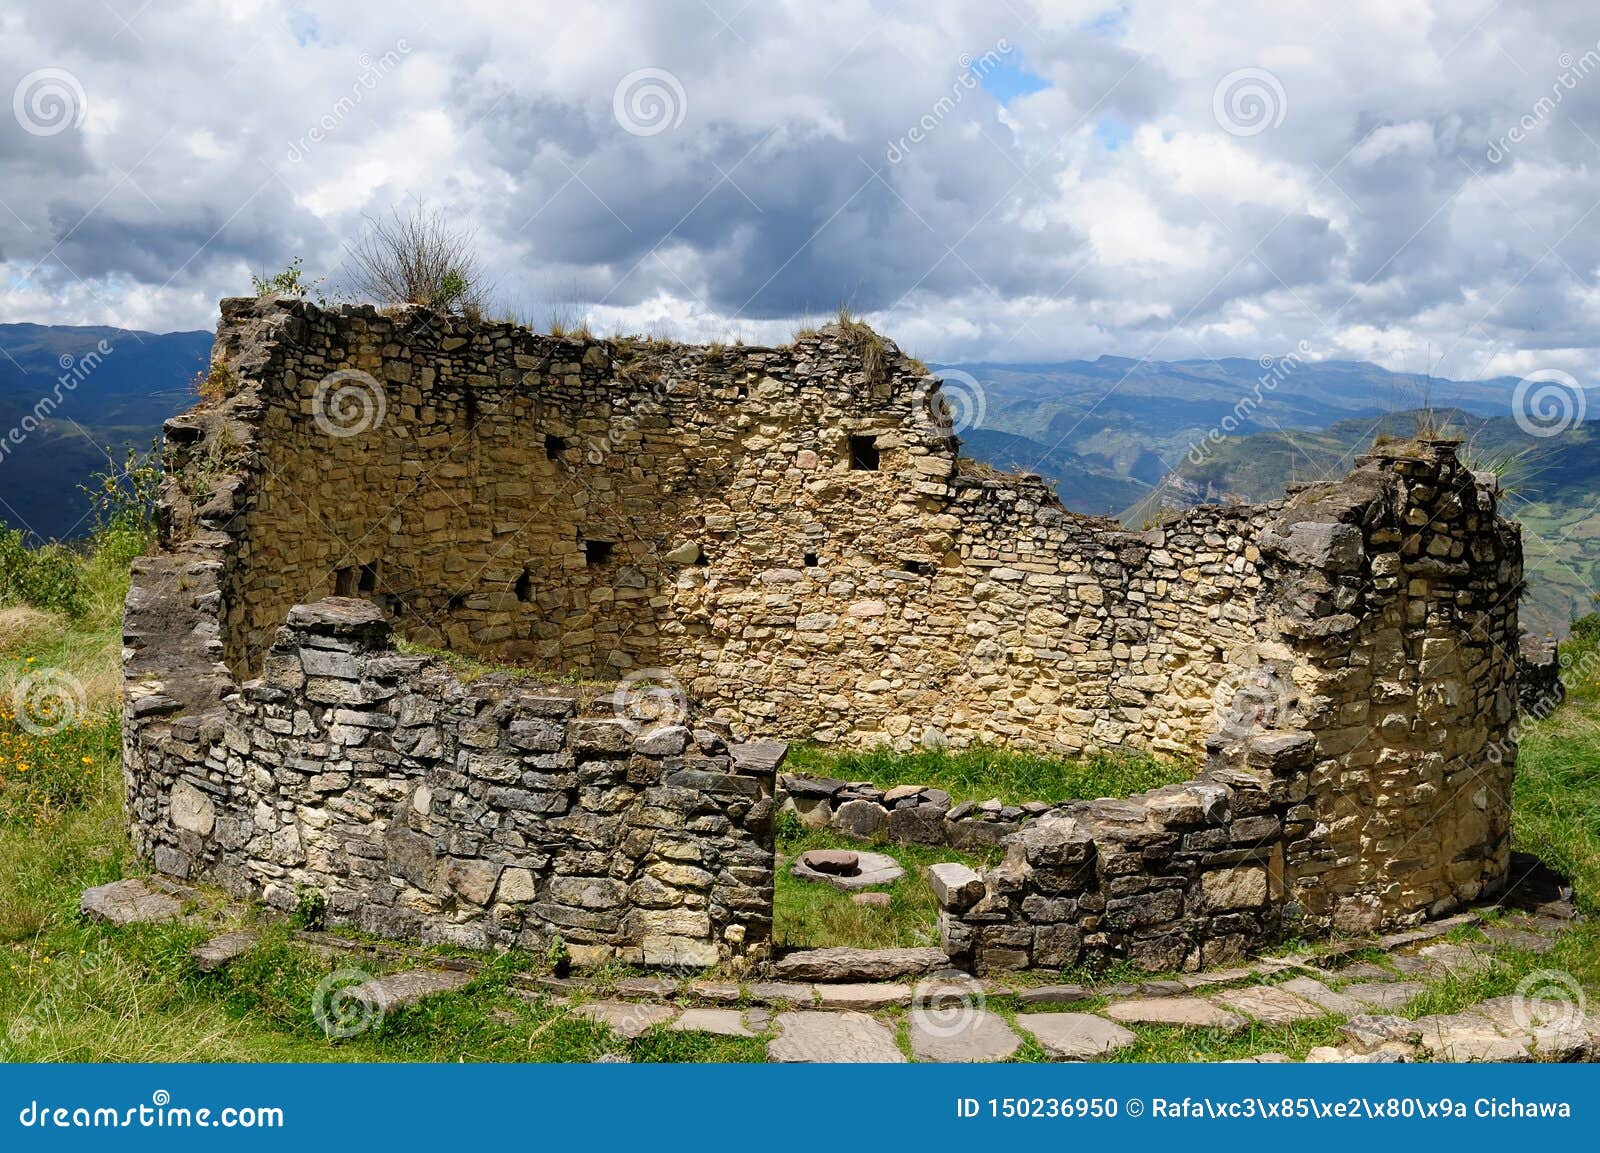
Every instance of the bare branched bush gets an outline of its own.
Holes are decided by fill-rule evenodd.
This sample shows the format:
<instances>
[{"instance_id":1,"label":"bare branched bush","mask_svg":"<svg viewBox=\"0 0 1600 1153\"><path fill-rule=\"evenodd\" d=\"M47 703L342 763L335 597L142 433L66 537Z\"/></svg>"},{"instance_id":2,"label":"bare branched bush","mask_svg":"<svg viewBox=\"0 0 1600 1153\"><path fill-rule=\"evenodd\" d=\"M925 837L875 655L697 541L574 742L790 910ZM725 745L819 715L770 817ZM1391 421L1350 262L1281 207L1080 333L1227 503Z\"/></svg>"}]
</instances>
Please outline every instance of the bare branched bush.
<instances>
[{"instance_id":1,"label":"bare branched bush","mask_svg":"<svg viewBox=\"0 0 1600 1153\"><path fill-rule=\"evenodd\" d=\"M442 209L430 210L420 204L406 216L393 209L388 219L367 216L369 227L358 241L348 247L347 276L356 295L387 305L416 304L443 311L476 315L486 307L489 288L475 252L475 231L453 226Z\"/></svg>"}]
</instances>

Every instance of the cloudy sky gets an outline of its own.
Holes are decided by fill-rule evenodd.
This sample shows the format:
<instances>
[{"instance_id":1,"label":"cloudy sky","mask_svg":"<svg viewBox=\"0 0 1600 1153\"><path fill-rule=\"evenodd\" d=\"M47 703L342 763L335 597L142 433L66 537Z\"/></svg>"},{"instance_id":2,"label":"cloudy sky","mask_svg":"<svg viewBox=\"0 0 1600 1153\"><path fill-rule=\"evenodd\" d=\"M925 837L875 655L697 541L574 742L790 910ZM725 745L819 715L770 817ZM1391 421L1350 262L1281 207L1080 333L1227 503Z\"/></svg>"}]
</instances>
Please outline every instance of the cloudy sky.
<instances>
[{"instance_id":1,"label":"cloudy sky","mask_svg":"<svg viewBox=\"0 0 1600 1153\"><path fill-rule=\"evenodd\" d=\"M1030 360L1111 354L1160 358L1275 355L1295 348L1466 378L1561 368L1589 381L1600 364L1600 13L1590 3L1396 0L1208 2L689 0L437 4L10 0L0 12L0 88L12 94L11 115L0 114L0 320L210 329L217 300L297 256L336 286L344 248L371 216L424 201L473 227L502 306L534 321L587 314L597 328L668 332L685 339L776 340L845 302L926 359Z\"/></svg>"}]
</instances>

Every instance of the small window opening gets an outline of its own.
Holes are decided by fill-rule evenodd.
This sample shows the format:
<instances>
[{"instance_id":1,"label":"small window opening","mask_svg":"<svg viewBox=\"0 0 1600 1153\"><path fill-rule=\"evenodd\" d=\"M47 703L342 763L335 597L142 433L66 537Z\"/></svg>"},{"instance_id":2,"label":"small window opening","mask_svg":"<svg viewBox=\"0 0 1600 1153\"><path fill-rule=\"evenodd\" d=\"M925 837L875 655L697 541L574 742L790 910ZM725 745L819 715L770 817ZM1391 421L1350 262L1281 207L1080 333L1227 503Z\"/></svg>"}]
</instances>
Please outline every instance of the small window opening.
<instances>
[{"instance_id":1,"label":"small window opening","mask_svg":"<svg viewBox=\"0 0 1600 1153\"><path fill-rule=\"evenodd\" d=\"M878 471L880 462L880 452L874 436L854 436L849 437L849 447L850 469L858 471Z\"/></svg>"},{"instance_id":2,"label":"small window opening","mask_svg":"<svg viewBox=\"0 0 1600 1153\"><path fill-rule=\"evenodd\" d=\"M590 540L584 540L583 545L586 563L592 566L605 564L611 559L614 548L614 542Z\"/></svg>"},{"instance_id":3,"label":"small window opening","mask_svg":"<svg viewBox=\"0 0 1600 1153\"><path fill-rule=\"evenodd\" d=\"M371 594L376 592L378 584L378 577L377 564L362 564L360 567L358 583L358 591L363 594Z\"/></svg>"},{"instance_id":4,"label":"small window opening","mask_svg":"<svg viewBox=\"0 0 1600 1153\"><path fill-rule=\"evenodd\" d=\"M929 562L912 560L904 562L904 570L915 575L929 575L933 572L933 567Z\"/></svg>"},{"instance_id":5,"label":"small window opening","mask_svg":"<svg viewBox=\"0 0 1600 1153\"><path fill-rule=\"evenodd\" d=\"M348 566L337 569L335 573L335 580L334 595L342 597L354 596L357 588L357 570L355 566Z\"/></svg>"},{"instance_id":6,"label":"small window opening","mask_svg":"<svg viewBox=\"0 0 1600 1153\"><path fill-rule=\"evenodd\" d=\"M804 554L804 567L816 567L818 564L818 554L814 552L808 552Z\"/></svg>"},{"instance_id":7,"label":"small window opening","mask_svg":"<svg viewBox=\"0 0 1600 1153\"><path fill-rule=\"evenodd\" d=\"M558 460L567 447L566 438L549 434L545 434L544 443L547 460Z\"/></svg>"},{"instance_id":8,"label":"small window opening","mask_svg":"<svg viewBox=\"0 0 1600 1153\"><path fill-rule=\"evenodd\" d=\"M455 593L447 600L446 612L455 612L461 610L465 606L468 596L464 593Z\"/></svg>"},{"instance_id":9,"label":"small window opening","mask_svg":"<svg viewBox=\"0 0 1600 1153\"><path fill-rule=\"evenodd\" d=\"M518 601L526 603L530 600L531 592L531 574L525 568L518 577L515 583L514 592Z\"/></svg>"}]
</instances>

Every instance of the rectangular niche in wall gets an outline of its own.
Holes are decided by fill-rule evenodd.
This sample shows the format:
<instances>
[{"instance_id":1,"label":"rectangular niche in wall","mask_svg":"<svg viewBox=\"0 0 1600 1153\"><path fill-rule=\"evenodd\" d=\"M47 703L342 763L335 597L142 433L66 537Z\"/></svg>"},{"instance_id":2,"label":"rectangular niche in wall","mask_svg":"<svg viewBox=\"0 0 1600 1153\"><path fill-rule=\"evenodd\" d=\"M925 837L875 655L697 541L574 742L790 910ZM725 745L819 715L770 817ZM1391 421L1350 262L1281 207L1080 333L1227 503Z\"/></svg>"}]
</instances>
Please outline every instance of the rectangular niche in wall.
<instances>
[{"instance_id":1,"label":"rectangular niche in wall","mask_svg":"<svg viewBox=\"0 0 1600 1153\"><path fill-rule=\"evenodd\" d=\"M611 560L615 546L614 542L591 540L584 540L583 545L586 563L591 566L602 565Z\"/></svg>"},{"instance_id":2,"label":"rectangular niche in wall","mask_svg":"<svg viewBox=\"0 0 1600 1153\"><path fill-rule=\"evenodd\" d=\"M849 465L851 470L862 471L878 471L880 462L880 452L874 436L852 435L849 439Z\"/></svg>"},{"instance_id":3,"label":"rectangular niche in wall","mask_svg":"<svg viewBox=\"0 0 1600 1153\"><path fill-rule=\"evenodd\" d=\"M545 434L544 443L547 460L557 460L566 449L567 443L565 438L551 434Z\"/></svg>"}]
</instances>

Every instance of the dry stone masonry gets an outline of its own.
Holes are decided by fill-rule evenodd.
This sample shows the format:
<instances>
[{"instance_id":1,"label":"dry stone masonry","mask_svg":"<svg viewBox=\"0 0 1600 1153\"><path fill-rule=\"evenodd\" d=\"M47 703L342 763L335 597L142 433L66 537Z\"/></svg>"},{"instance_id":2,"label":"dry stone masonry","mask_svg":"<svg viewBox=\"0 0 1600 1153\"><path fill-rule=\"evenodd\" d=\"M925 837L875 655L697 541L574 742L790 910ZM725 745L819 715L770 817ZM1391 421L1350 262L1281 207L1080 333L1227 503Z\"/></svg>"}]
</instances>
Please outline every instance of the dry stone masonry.
<instances>
[{"instance_id":1,"label":"dry stone masonry","mask_svg":"<svg viewBox=\"0 0 1600 1153\"><path fill-rule=\"evenodd\" d=\"M273 298L224 300L210 378L225 394L168 423L161 552L138 563L125 617L125 772L136 845L158 870L286 907L324 901L330 918L384 934L482 947L567 942L576 960L737 965L766 956L770 933L775 801L814 823L901 840L1005 847L1005 862L984 876L944 878L946 949L983 970L1132 958L1151 967L1193 967L1293 932L1404 923L1494 891L1507 872L1521 538L1497 513L1495 492L1439 441L1377 447L1345 480L1303 488L1275 504L1199 508L1144 532L1068 513L1037 478L1004 476L961 459L935 379L861 325L831 326L781 349L550 338L506 324ZM955 806L938 790L790 778L775 797L784 737L847 746L993 743L1066 754L1120 747L1207 758L1197 781L1129 799L1067 806Z\"/></svg>"}]
</instances>

